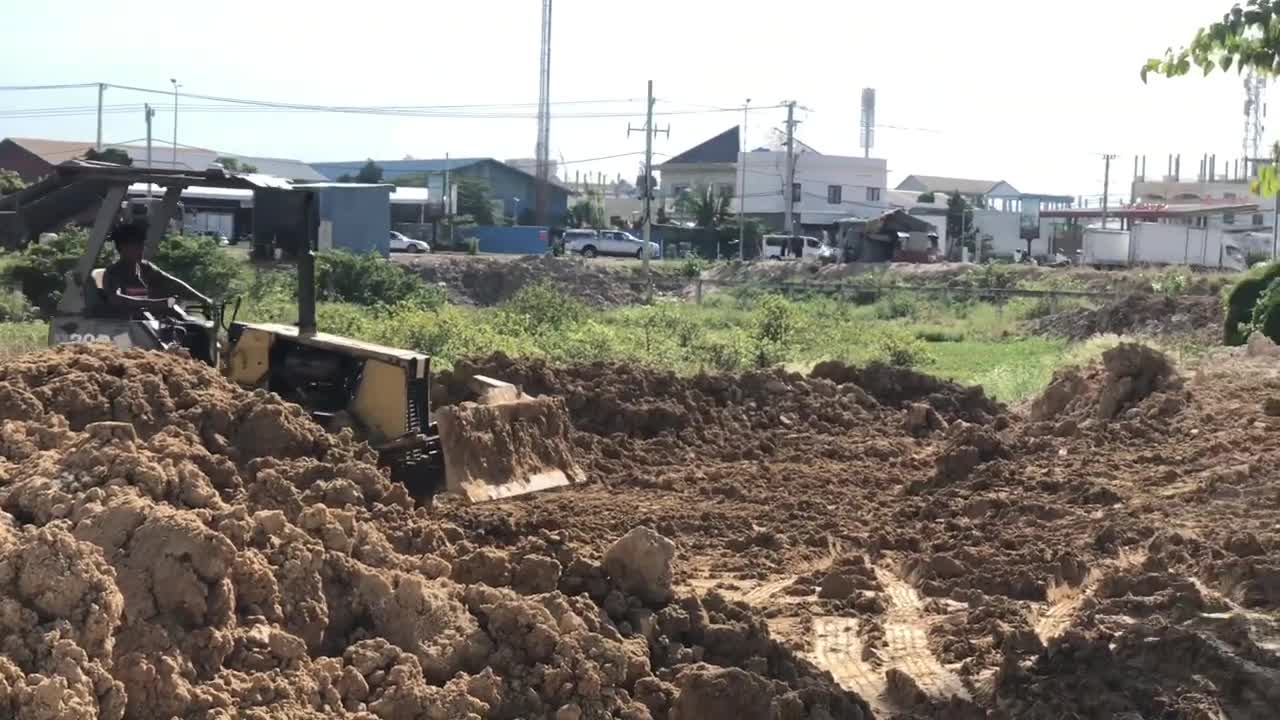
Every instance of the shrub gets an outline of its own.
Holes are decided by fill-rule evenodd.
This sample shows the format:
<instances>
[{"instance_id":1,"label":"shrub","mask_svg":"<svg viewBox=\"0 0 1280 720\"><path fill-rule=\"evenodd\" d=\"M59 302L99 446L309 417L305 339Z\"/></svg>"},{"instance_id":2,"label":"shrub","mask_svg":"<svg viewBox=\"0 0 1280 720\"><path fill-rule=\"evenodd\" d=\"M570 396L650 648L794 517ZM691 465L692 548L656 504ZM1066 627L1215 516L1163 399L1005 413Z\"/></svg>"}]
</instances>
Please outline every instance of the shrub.
<instances>
[{"instance_id":1,"label":"shrub","mask_svg":"<svg viewBox=\"0 0 1280 720\"><path fill-rule=\"evenodd\" d=\"M1272 280L1268 286L1261 294L1253 309L1251 326L1254 331L1261 333L1274 341L1280 337L1280 277Z\"/></svg>"},{"instance_id":2,"label":"shrub","mask_svg":"<svg viewBox=\"0 0 1280 720\"><path fill-rule=\"evenodd\" d=\"M321 252L317 258L317 292L319 300L342 301L368 306L407 303L436 308L443 300L443 290L425 285L406 269L375 254L355 254L344 251L333 250Z\"/></svg>"},{"instance_id":3,"label":"shrub","mask_svg":"<svg viewBox=\"0 0 1280 720\"><path fill-rule=\"evenodd\" d=\"M1170 268L1151 281L1151 288L1154 293L1161 294L1170 299L1175 298L1183 294L1191 281L1189 275L1184 271L1173 268Z\"/></svg>"},{"instance_id":4,"label":"shrub","mask_svg":"<svg viewBox=\"0 0 1280 720\"><path fill-rule=\"evenodd\" d=\"M71 228L60 233L47 244L33 243L17 254L5 272L5 283L21 291L31 303L45 312L50 312L57 306L65 287L65 275L76 266L87 245L88 233L84 229ZM104 249L100 264L110 263L115 260L114 249L108 244Z\"/></svg>"},{"instance_id":5,"label":"shrub","mask_svg":"<svg viewBox=\"0 0 1280 720\"><path fill-rule=\"evenodd\" d=\"M152 259L156 266L186 282L201 293L212 298L234 294L239 285L241 266L239 262L211 239L192 235L170 235L163 236Z\"/></svg>"},{"instance_id":6,"label":"shrub","mask_svg":"<svg viewBox=\"0 0 1280 720\"><path fill-rule=\"evenodd\" d=\"M933 363L935 359L924 343L912 335L902 332L886 332L875 342L876 358L887 364L898 367L917 367Z\"/></svg>"},{"instance_id":7,"label":"shrub","mask_svg":"<svg viewBox=\"0 0 1280 720\"><path fill-rule=\"evenodd\" d=\"M918 301L914 298L905 293L890 293L875 304L875 313L877 318L884 320L890 320L916 317L920 310Z\"/></svg>"},{"instance_id":8,"label":"shrub","mask_svg":"<svg viewBox=\"0 0 1280 720\"><path fill-rule=\"evenodd\" d=\"M914 336L923 342L930 343L962 342L966 338L964 330L948 330L941 328L923 328L915 331Z\"/></svg>"},{"instance_id":9,"label":"shrub","mask_svg":"<svg viewBox=\"0 0 1280 720\"><path fill-rule=\"evenodd\" d=\"M514 332L535 335L539 335L561 330L581 322L587 315L587 307L579 300L562 292L550 282L542 281L524 287L499 306L501 324Z\"/></svg>"},{"instance_id":10,"label":"shrub","mask_svg":"<svg viewBox=\"0 0 1280 720\"><path fill-rule=\"evenodd\" d=\"M702 365L720 372L731 372L739 370L748 364L752 355L752 338L740 329L734 329L713 339L705 340L694 349Z\"/></svg>"},{"instance_id":11,"label":"shrub","mask_svg":"<svg viewBox=\"0 0 1280 720\"><path fill-rule=\"evenodd\" d=\"M695 250L691 250L688 255L684 260L681 267L681 274L688 279L696 279L700 277L706 266L705 261L699 256Z\"/></svg>"},{"instance_id":12,"label":"shrub","mask_svg":"<svg viewBox=\"0 0 1280 720\"><path fill-rule=\"evenodd\" d=\"M0 290L0 322L10 323L15 322L25 322L35 319L36 314L26 296L15 290Z\"/></svg>"},{"instance_id":13,"label":"shrub","mask_svg":"<svg viewBox=\"0 0 1280 720\"><path fill-rule=\"evenodd\" d=\"M1227 290L1225 298L1226 311L1224 321L1223 343L1227 345L1241 345L1245 343L1251 329L1255 306L1261 296L1276 278L1280 277L1280 262L1275 262L1250 270L1236 283Z\"/></svg>"},{"instance_id":14,"label":"shrub","mask_svg":"<svg viewBox=\"0 0 1280 720\"><path fill-rule=\"evenodd\" d=\"M479 251L479 240L474 237L468 237L463 242L466 251L468 255L478 255Z\"/></svg>"},{"instance_id":15,"label":"shrub","mask_svg":"<svg viewBox=\"0 0 1280 720\"><path fill-rule=\"evenodd\" d=\"M800 313L795 304L780 296L771 294L763 297L757 305L752 314L752 338L755 348L756 363L760 367L767 367L782 361L792 349L794 344L802 329L802 321Z\"/></svg>"}]
</instances>

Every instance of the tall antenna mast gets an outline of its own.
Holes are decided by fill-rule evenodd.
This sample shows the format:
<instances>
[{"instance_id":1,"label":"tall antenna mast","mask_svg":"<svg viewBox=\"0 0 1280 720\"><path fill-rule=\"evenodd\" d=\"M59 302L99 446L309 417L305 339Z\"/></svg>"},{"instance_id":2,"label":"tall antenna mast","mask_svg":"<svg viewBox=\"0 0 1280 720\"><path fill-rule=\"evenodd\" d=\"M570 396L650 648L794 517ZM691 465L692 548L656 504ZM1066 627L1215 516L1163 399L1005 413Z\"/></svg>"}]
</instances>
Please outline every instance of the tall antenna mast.
<instances>
[{"instance_id":1,"label":"tall antenna mast","mask_svg":"<svg viewBox=\"0 0 1280 720\"><path fill-rule=\"evenodd\" d=\"M1266 88L1266 79L1251 69L1244 80L1244 86L1246 93L1246 99L1244 109L1245 123L1243 141L1243 148L1246 158L1252 160L1260 157L1266 112L1266 106L1262 99L1263 92Z\"/></svg>"},{"instance_id":2,"label":"tall antenna mast","mask_svg":"<svg viewBox=\"0 0 1280 720\"><path fill-rule=\"evenodd\" d=\"M541 36L538 120L536 152L535 214L538 225L548 225L548 187L550 178L549 139L550 111L550 67L552 0L542 0Z\"/></svg>"}]
</instances>

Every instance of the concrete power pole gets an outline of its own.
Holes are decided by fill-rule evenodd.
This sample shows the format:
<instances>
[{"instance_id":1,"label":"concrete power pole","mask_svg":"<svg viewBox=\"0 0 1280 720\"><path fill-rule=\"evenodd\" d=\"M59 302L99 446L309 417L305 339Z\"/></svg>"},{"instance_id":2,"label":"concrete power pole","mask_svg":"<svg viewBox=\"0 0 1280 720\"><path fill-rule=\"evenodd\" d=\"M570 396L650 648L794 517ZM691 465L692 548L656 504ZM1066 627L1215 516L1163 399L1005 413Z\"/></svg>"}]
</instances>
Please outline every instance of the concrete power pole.
<instances>
[{"instance_id":1,"label":"concrete power pole","mask_svg":"<svg viewBox=\"0 0 1280 720\"><path fill-rule=\"evenodd\" d=\"M1101 224L1102 228L1106 229L1107 218L1109 207L1109 174L1111 161L1118 156L1112 154L1103 155L1105 163L1104 178L1104 189L1102 205Z\"/></svg>"},{"instance_id":2,"label":"concrete power pole","mask_svg":"<svg viewBox=\"0 0 1280 720\"><path fill-rule=\"evenodd\" d=\"M739 261L745 261L745 207L747 175L747 160L749 149L747 138L748 115L751 98L747 98L743 107L742 146L742 157L740 170L741 184L738 199L739 251Z\"/></svg>"},{"instance_id":3,"label":"concrete power pole","mask_svg":"<svg viewBox=\"0 0 1280 720\"><path fill-rule=\"evenodd\" d=\"M789 235L795 235L793 223L794 183L795 164L794 155L794 126L796 122L794 118L795 101L789 101L786 103L787 109L786 134L786 181L784 191L784 224L785 232Z\"/></svg>"},{"instance_id":4,"label":"concrete power pole","mask_svg":"<svg viewBox=\"0 0 1280 720\"><path fill-rule=\"evenodd\" d=\"M651 201L653 197L652 176L652 150L653 136L658 132L665 132L669 138L670 128L658 130L654 127L653 112L655 101L653 94L653 80L648 80L646 122L644 128L634 128L628 125L628 136L634 131L643 131L645 135L644 188L642 248L641 253L647 302L652 299L652 286L650 272L650 250L652 217L651 212Z\"/></svg>"},{"instance_id":5,"label":"concrete power pole","mask_svg":"<svg viewBox=\"0 0 1280 720\"><path fill-rule=\"evenodd\" d=\"M155 110L148 104L144 104L144 110L146 130L146 155L147 167L149 170L153 168L152 159L152 120L155 114ZM151 195L151 185L149 182L148 187L148 199Z\"/></svg>"},{"instance_id":6,"label":"concrete power pole","mask_svg":"<svg viewBox=\"0 0 1280 720\"><path fill-rule=\"evenodd\" d=\"M97 83L98 92L97 109L96 137L95 148L98 153L102 152L103 148L103 107L104 95L106 87L105 83Z\"/></svg>"}]
</instances>

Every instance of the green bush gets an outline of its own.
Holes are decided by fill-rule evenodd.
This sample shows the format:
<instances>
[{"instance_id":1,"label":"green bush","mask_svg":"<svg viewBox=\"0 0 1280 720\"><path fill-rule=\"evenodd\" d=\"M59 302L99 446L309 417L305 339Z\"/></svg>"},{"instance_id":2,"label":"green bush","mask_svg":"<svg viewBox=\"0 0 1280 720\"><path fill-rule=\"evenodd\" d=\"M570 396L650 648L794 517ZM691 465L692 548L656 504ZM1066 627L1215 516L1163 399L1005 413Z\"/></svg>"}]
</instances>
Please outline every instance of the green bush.
<instances>
[{"instance_id":1,"label":"green bush","mask_svg":"<svg viewBox=\"0 0 1280 720\"><path fill-rule=\"evenodd\" d=\"M522 288L510 298L499 306L500 325L518 334L540 335L563 330L584 320L588 313L588 308L579 300L562 292L550 282L542 281Z\"/></svg>"},{"instance_id":2,"label":"green bush","mask_svg":"<svg viewBox=\"0 0 1280 720\"><path fill-rule=\"evenodd\" d=\"M904 332L886 332L875 342L876 358L888 365L911 368L930 364L934 362L934 358L922 341L911 335Z\"/></svg>"},{"instance_id":3,"label":"green bush","mask_svg":"<svg viewBox=\"0 0 1280 720\"><path fill-rule=\"evenodd\" d=\"M781 362L793 351L797 339L802 331L803 321L798 307L790 301L779 295L771 294L763 296L753 311L751 321L752 330L751 335L754 345L756 362L759 367L767 367Z\"/></svg>"},{"instance_id":4,"label":"green bush","mask_svg":"<svg viewBox=\"0 0 1280 720\"><path fill-rule=\"evenodd\" d=\"M425 284L405 268L374 254L355 254L344 251L332 250L319 253L316 264L318 300L341 301L368 306L408 303L425 308L437 307L444 302L443 290Z\"/></svg>"},{"instance_id":5,"label":"green bush","mask_svg":"<svg viewBox=\"0 0 1280 720\"><path fill-rule=\"evenodd\" d=\"M1261 294L1253 309L1251 324L1253 331L1261 333L1274 341L1280 337L1280 277L1272 280L1268 286Z\"/></svg>"},{"instance_id":6,"label":"green bush","mask_svg":"<svg viewBox=\"0 0 1280 720\"><path fill-rule=\"evenodd\" d=\"M698 255L696 251L690 251L689 255L684 260L681 267L681 274L688 279L696 279L700 277L706 266L705 261Z\"/></svg>"},{"instance_id":7,"label":"green bush","mask_svg":"<svg viewBox=\"0 0 1280 720\"><path fill-rule=\"evenodd\" d=\"M156 266L186 282L202 294L212 298L219 298L234 294L240 289L241 264L238 260L220 247L216 241L201 236L169 234L163 237L152 260Z\"/></svg>"},{"instance_id":8,"label":"green bush","mask_svg":"<svg viewBox=\"0 0 1280 720\"><path fill-rule=\"evenodd\" d=\"M907 294L907 293L889 293L874 305L877 319L890 320L916 317L920 310L919 303L917 299Z\"/></svg>"},{"instance_id":9,"label":"green bush","mask_svg":"<svg viewBox=\"0 0 1280 720\"><path fill-rule=\"evenodd\" d=\"M1275 279L1280 278L1280 262L1274 262L1250 270L1237 282L1226 290L1225 302L1226 308L1224 323L1223 342L1227 345L1244 345L1251 331L1255 307L1263 293L1267 290ZM1270 336L1274 341L1278 338Z\"/></svg>"},{"instance_id":10,"label":"green bush","mask_svg":"<svg viewBox=\"0 0 1280 720\"><path fill-rule=\"evenodd\" d=\"M914 337L924 342L929 343L961 342L965 340L966 336L963 329L955 330L950 330L942 328L926 327L915 331Z\"/></svg>"},{"instance_id":11,"label":"green bush","mask_svg":"<svg viewBox=\"0 0 1280 720\"><path fill-rule=\"evenodd\" d=\"M464 246L468 255L478 255L479 251L479 240L474 237L468 237L463 242Z\"/></svg>"},{"instance_id":12,"label":"green bush","mask_svg":"<svg viewBox=\"0 0 1280 720\"><path fill-rule=\"evenodd\" d=\"M1183 294L1190 283L1190 277L1187 272L1174 268L1169 268L1150 282L1153 293L1161 294L1168 298L1175 298Z\"/></svg>"},{"instance_id":13,"label":"green bush","mask_svg":"<svg viewBox=\"0 0 1280 720\"><path fill-rule=\"evenodd\" d=\"M32 243L16 255L5 270L4 283L22 292L31 304L46 312L50 312L57 306L65 287L65 275L76 266L87 245L88 233L84 229L70 228L60 233L48 243ZM115 261L114 249L108 245L99 261L99 266Z\"/></svg>"},{"instance_id":14,"label":"green bush","mask_svg":"<svg viewBox=\"0 0 1280 720\"><path fill-rule=\"evenodd\" d=\"M26 296L15 290L6 291L0 289L0 322L26 322L35 319L36 314Z\"/></svg>"},{"instance_id":15,"label":"green bush","mask_svg":"<svg viewBox=\"0 0 1280 720\"><path fill-rule=\"evenodd\" d=\"M720 334L716 337L702 341L695 350L701 365L719 372L735 372L746 366L751 361L753 340L750 335L738 329Z\"/></svg>"}]
</instances>

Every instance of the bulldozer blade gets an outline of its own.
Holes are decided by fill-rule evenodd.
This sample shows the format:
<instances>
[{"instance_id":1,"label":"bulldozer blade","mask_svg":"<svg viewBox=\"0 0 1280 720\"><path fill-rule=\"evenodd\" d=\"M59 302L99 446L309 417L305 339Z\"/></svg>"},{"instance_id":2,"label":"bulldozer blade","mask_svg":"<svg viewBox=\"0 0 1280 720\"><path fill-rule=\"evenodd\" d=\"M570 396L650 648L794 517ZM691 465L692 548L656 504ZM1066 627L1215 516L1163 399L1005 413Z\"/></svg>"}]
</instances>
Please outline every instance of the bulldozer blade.
<instances>
[{"instance_id":1,"label":"bulldozer blade","mask_svg":"<svg viewBox=\"0 0 1280 720\"><path fill-rule=\"evenodd\" d=\"M568 438L571 427L564 401L557 397L528 397L513 386L483 378L489 389L481 395L481 402L467 402L438 409L436 417L444 458L446 491L463 496L474 502L501 499L568 485L583 480L583 474L573 457Z\"/></svg>"}]
</instances>

